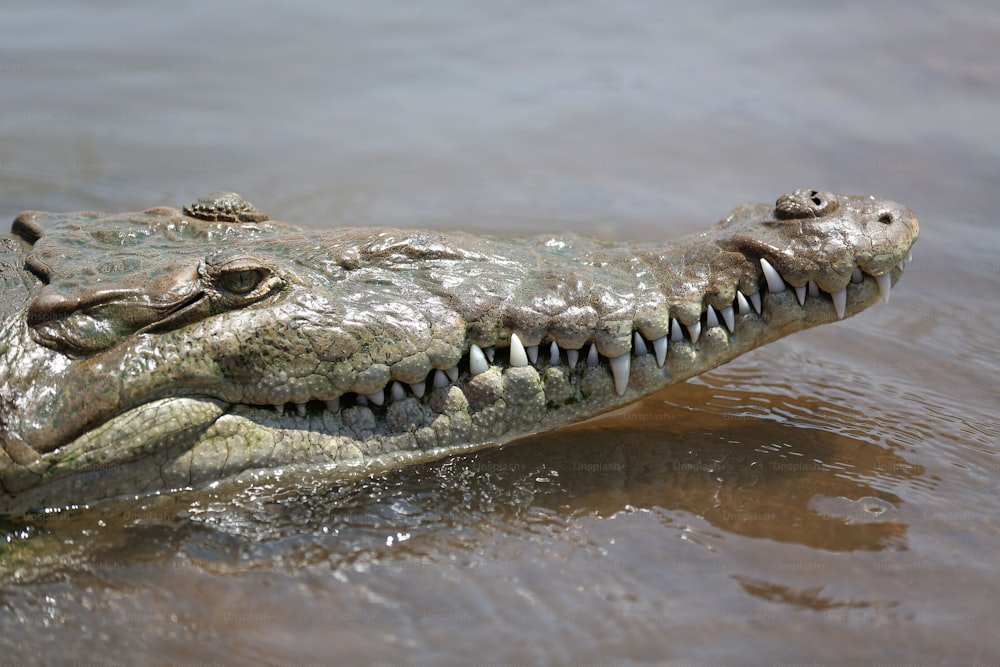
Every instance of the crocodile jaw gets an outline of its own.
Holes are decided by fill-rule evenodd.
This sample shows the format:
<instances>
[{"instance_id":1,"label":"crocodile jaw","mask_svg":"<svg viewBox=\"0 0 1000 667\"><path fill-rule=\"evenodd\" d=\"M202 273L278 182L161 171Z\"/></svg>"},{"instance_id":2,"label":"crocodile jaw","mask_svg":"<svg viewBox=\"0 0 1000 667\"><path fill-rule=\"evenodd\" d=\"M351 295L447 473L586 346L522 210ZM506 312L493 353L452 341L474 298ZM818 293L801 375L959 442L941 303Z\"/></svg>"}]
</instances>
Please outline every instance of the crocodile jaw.
<instances>
[{"instance_id":1,"label":"crocodile jaw","mask_svg":"<svg viewBox=\"0 0 1000 667\"><path fill-rule=\"evenodd\" d=\"M731 234L723 241L698 235L691 241L729 244L745 266L732 284L715 284L667 311L636 306L628 328L574 347L538 339L530 316L515 312L510 319L519 326L484 341L484 332L459 342L461 354L419 381L364 384L364 378L352 378L354 392L277 399L272 406L232 399L225 388L184 386L172 394L172 378L166 374L152 389L106 383L109 372L136 375L147 359L172 345L191 344L191 338L163 336L112 349L110 354L72 363L54 351L25 344L19 353L32 359L35 378L78 378L71 386L103 388L105 396L84 396L75 409L58 413L72 433L75 413L86 413L90 398L99 407L120 401L122 408L68 441L59 439L61 424L23 422L54 443L40 446L41 437L28 439L32 447L0 427L0 482L13 501L0 505L0 510L192 486L264 470L305 465L344 477L489 446L582 420L625 405L669 385L711 369L747 351L788 334L855 314L889 295L916 236L916 221L908 211L898 207L910 232L874 254L858 254L850 267L837 260L810 272L768 234L761 238ZM612 249L591 260L596 266L603 262L628 264L633 253L654 252L647 246ZM240 327L240 314L234 320L216 319L214 333L200 334L205 344ZM8 321L0 337L29 341L23 321Z\"/></svg>"},{"instance_id":2,"label":"crocodile jaw","mask_svg":"<svg viewBox=\"0 0 1000 667\"><path fill-rule=\"evenodd\" d=\"M591 354L578 353L575 368L569 368L569 351L560 349L557 364L549 351L539 351L537 363L514 368L500 360L475 377L464 367L456 381L426 387L423 400L408 392L401 398L385 397L383 406L357 404L346 407L309 404L303 416L298 410L228 403L212 398L178 396L159 399L121 414L25 468L19 480L10 475L3 481L8 488L23 479L24 490L10 508L63 505L71 498L101 498L199 486L229 477L234 481L268 471L307 467L319 473L345 479L505 443L516 438L574 423L627 405L658 390L707 371L757 347L800 330L841 319L830 295L808 296L799 304L794 288L775 293L762 289L760 315L749 298L750 307L734 314L732 333L721 316L717 326L703 328L695 343L684 326L681 340L669 341L663 365L659 366L655 346L640 335L628 359L628 386L620 395L615 389L615 373L610 360L598 354L596 366L587 361ZM862 311L884 298L878 279L868 276L846 288L845 318ZM35 489L38 479L31 469L54 481ZM902 267L890 272L893 285L902 274ZM150 468L150 456L163 464Z\"/></svg>"}]
</instances>

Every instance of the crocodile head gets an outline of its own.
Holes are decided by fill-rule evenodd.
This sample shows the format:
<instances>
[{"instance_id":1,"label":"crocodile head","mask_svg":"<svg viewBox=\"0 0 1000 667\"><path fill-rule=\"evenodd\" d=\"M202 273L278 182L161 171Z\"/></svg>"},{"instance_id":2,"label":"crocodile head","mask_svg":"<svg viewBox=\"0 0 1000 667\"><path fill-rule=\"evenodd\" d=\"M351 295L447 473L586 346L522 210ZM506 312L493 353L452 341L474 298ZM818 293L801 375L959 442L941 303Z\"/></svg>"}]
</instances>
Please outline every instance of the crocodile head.
<instances>
[{"instance_id":1,"label":"crocodile head","mask_svg":"<svg viewBox=\"0 0 1000 667\"><path fill-rule=\"evenodd\" d=\"M665 243L605 243L569 234L516 239L372 227L311 231L275 222L230 193L185 209L157 208L137 214L24 212L0 244L0 511L190 486L291 466L306 466L347 476L497 444L595 416L716 366L783 335L855 314L890 294L919 231L911 211L892 201L803 190L780 197L774 205L743 205L707 231Z\"/></svg>"}]
</instances>

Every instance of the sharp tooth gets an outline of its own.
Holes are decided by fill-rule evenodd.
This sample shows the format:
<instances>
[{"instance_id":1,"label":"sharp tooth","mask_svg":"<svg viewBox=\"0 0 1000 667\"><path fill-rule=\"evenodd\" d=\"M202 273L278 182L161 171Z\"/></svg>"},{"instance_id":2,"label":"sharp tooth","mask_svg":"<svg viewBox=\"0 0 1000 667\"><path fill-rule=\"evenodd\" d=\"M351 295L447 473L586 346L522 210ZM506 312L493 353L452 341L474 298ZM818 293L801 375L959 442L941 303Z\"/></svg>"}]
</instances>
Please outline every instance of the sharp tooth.
<instances>
[{"instance_id":1,"label":"sharp tooth","mask_svg":"<svg viewBox=\"0 0 1000 667\"><path fill-rule=\"evenodd\" d=\"M662 368L665 362L668 346L667 336L665 335L654 340L653 345L658 367Z\"/></svg>"},{"instance_id":2,"label":"sharp tooth","mask_svg":"<svg viewBox=\"0 0 1000 667\"><path fill-rule=\"evenodd\" d=\"M449 379L445 372L441 370L436 370L434 375L433 386L436 388L441 388L445 387L449 385Z\"/></svg>"},{"instance_id":3,"label":"sharp tooth","mask_svg":"<svg viewBox=\"0 0 1000 667\"><path fill-rule=\"evenodd\" d=\"M278 414L283 416L285 408L284 404L275 404L273 405L274 409L278 412Z\"/></svg>"},{"instance_id":4,"label":"sharp tooth","mask_svg":"<svg viewBox=\"0 0 1000 667\"><path fill-rule=\"evenodd\" d=\"M304 404L296 403L295 405L297 413L300 417L304 417L306 414L306 405Z\"/></svg>"},{"instance_id":5,"label":"sharp tooth","mask_svg":"<svg viewBox=\"0 0 1000 667\"><path fill-rule=\"evenodd\" d=\"M571 370L575 368L578 362L579 356L579 350L571 349L567 349L567 361L568 365Z\"/></svg>"},{"instance_id":6,"label":"sharp tooth","mask_svg":"<svg viewBox=\"0 0 1000 667\"><path fill-rule=\"evenodd\" d=\"M587 362L588 366L593 367L598 366L599 362L599 358L597 349L596 344L592 342L589 349L587 358Z\"/></svg>"},{"instance_id":7,"label":"sharp tooth","mask_svg":"<svg viewBox=\"0 0 1000 667\"><path fill-rule=\"evenodd\" d=\"M809 280L807 286L808 296L815 298L820 296L820 291L815 281Z\"/></svg>"},{"instance_id":8,"label":"sharp tooth","mask_svg":"<svg viewBox=\"0 0 1000 667\"><path fill-rule=\"evenodd\" d=\"M911 263L913 260L913 256L912 251L910 251L907 256L906 260L905 260L907 264Z\"/></svg>"},{"instance_id":9,"label":"sharp tooth","mask_svg":"<svg viewBox=\"0 0 1000 667\"><path fill-rule=\"evenodd\" d=\"M550 345L550 351L549 364L553 366L560 364L560 353L558 345L555 341L552 341Z\"/></svg>"},{"instance_id":10,"label":"sharp tooth","mask_svg":"<svg viewBox=\"0 0 1000 667\"><path fill-rule=\"evenodd\" d=\"M889 302L891 287L891 273L886 273L876 277L878 287L882 302L887 304Z\"/></svg>"},{"instance_id":11,"label":"sharp tooth","mask_svg":"<svg viewBox=\"0 0 1000 667\"><path fill-rule=\"evenodd\" d=\"M485 372L489 369L489 365L484 354L482 349L477 344L472 344L470 347L470 374L474 376Z\"/></svg>"},{"instance_id":12,"label":"sharp tooth","mask_svg":"<svg viewBox=\"0 0 1000 667\"><path fill-rule=\"evenodd\" d=\"M737 310L739 314L744 314L750 312L750 306L746 298L741 291L737 291Z\"/></svg>"},{"instance_id":13,"label":"sharp tooth","mask_svg":"<svg viewBox=\"0 0 1000 667\"><path fill-rule=\"evenodd\" d=\"M648 354L648 348L645 340L639 332L635 330L633 337L633 349L635 356L640 356Z\"/></svg>"},{"instance_id":14,"label":"sharp tooth","mask_svg":"<svg viewBox=\"0 0 1000 667\"><path fill-rule=\"evenodd\" d=\"M533 365L537 365L538 353L538 346L536 345L526 347L526 351L529 362Z\"/></svg>"},{"instance_id":15,"label":"sharp tooth","mask_svg":"<svg viewBox=\"0 0 1000 667\"><path fill-rule=\"evenodd\" d=\"M735 321L735 317L733 308L734 307L730 306L722 309L721 314L726 325L726 326L730 333L734 333Z\"/></svg>"},{"instance_id":16,"label":"sharp tooth","mask_svg":"<svg viewBox=\"0 0 1000 667\"><path fill-rule=\"evenodd\" d=\"M898 265L899 270L901 270L901 271L905 269L905 262L902 260L901 260Z\"/></svg>"},{"instance_id":17,"label":"sharp tooth","mask_svg":"<svg viewBox=\"0 0 1000 667\"><path fill-rule=\"evenodd\" d=\"M459 375L459 370L457 365L448 369L444 369L449 378L453 382L457 382Z\"/></svg>"},{"instance_id":18,"label":"sharp tooth","mask_svg":"<svg viewBox=\"0 0 1000 667\"><path fill-rule=\"evenodd\" d=\"M836 312L839 319L843 319L846 311L847 294L846 287L837 292L832 293L831 295Z\"/></svg>"},{"instance_id":19,"label":"sharp tooth","mask_svg":"<svg viewBox=\"0 0 1000 667\"><path fill-rule=\"evenodd\" d=\"M793 286L796 294L796 297L800 305L800 306L804 306L804 302L806 297L806 286Z\"/></svg>"},{"instance_id":20,"label":"sharp tooth","mask_svg":"<svg viewBox=\"0 0 1000 667\"><path fill-rule=\"evenodd\" d=\"M397 381L392 383L391 390L391 397L393 401L398 401L403 400L406 396L405 390L400 382Z\"/></svg>"},{"instance_id":21,"label":"sharp tooth","mask_svg":"<svg viewBox=\"0 0 1000 667\"><path fill-rule=\"evenodd\" d=\"M855 267L852 275L851 282L854 284L859 284L863 282L863 274L859 267Z\"/></svg>"},{"instance_id":22,"label":"sharp tooth","mask_svg":"<svg viewBox=\"0 0 1000 667\"><path fill-rule=\"evenodd\" d=\"M621 397L627 389L629 381L630 363L630 355L627 353L615 358L610 359L610 363L614 379L616 393Z\"/></svg>"},{"instance_id":23,"label":"sharp tooth","mask_svg":"<svg viewBox=\"0 0 1000 667\"><path fill-rule=\"evenodd\" d=\"M487 359L491 364L494 363L495 348L492 346L482 349Z\"/></svg>"},{"instance_id":24,"label":"sharp tooth","mask_svg":"<svg viewBox=\"0 0 1000 667\"><path fill-rule=\"evenodd\" d=\"M367 395L367 397L371 402L377 406L383 405L385 400L385 395L384 389L375 393Z\"/></svg>"},{"instance_id":25,"label":"sharp tooth","mask_svg":"<svg viewBox=\"0 0 1000 667\"><path fill-rule=\"evenodd\" d=\"M696 343L700 337L701 329L701 322L696 322L690 325L686 325L691 339L691 343Z\"/></svg>"},{"instance_id":26,"label":"sharp tooth","mask_svg":"<svg viewBox=\"0 0 1000 667\"><path fill-rule=\"evenodd\" d=\"M760 258L760 264L767 282L768 288L771 293L779 293L785 291L786 287L784 282L780 275L766 259Z\"/></svg>"},{"instance_id":27,"label":"sharp tooth","mask_svg":"<svg viewBox=\"0 0 1000 667\"><path fill-rule=\"evenodd\" d=\"M708 329L719 326L718 316L713 306L709 305L706 312L706 328Z\"/></svg>"},{"instance_id":28,"label":"sharp tooth","mask_svg":"<svg viewBox=\"0 0 1000 667\"><path fill-rule=\"evenodd\" d=\"M683 340L683 333L678 320L674 317L670 322L670 342L679 342Z\"/></svg>"},{"instance_id":29,"label":"sharp tooth","mask_svg":"<svg viewBox=\"0 0 1000 667\"><path fill-rule=\"evenodd\" d=\"M762 312L762 307L761 298L759 292L757 292L749 296L749 298L754 309L759 316Z\"/></svg>"},{"instance_id":30,"label":"sharp tooth","mask_svg":"<svg viewBox=\"0 0 1000 667\"><path fill-rule=\"evenodd\" d=\"M510 338L509 361L511 367L524 367L528 365L528 361L525 349L517 335L512 333Z\"/></svg>"},{"instance_id":31,"label":"sharp tooth","mask_svg":"<svg viewBox=\"0 0 1000 667\"><path fill-rule=\"evenodd\" d=\"M326 410L333 412L338 412L340 408L340 401L339 397L335 399L325 400L324 403Z\"/></svg>"},{"instance_id":32,"label":"sharp tooth","mask_svg":"<svg viewBox=\"0 0 1000 667\"><path fill-rule=\"evenodd\" d=\"M426 382L422 381L421 382L410 384L410 388L413 393L417 398L421 398L424 396L426 389Z\"/></svg>"}]
</instances>

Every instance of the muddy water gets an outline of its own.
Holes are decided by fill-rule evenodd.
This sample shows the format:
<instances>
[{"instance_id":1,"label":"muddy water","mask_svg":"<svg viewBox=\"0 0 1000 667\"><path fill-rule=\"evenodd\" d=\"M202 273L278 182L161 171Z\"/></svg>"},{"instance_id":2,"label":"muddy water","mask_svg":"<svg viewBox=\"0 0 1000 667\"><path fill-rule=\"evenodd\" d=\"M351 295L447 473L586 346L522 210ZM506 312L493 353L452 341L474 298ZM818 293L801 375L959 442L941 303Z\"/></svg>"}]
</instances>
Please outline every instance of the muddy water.
<instances>
[{"instance_id":1,"label":"muddy water","mask_svg":"<svg viewBox=\"0 0 1000 667\"><path fill-rule=\"evenodd\" d=\"M125 210L184 203L212 189L237 189L278 219L319 227L372 222L510 232L567 229L614 239L671 237L710 224L742 200L767 201L797 186L874 193L906 202L922 219L916 259L886 305L847 321L794 336L592 424L346 486L302 478L221 495L179 495L1 524L0 639L4 664L183 664L879 664L988 664L1000 662L996 615L1000 576L998 376L1000 242L995 216L1000 170L1000 12L990 3L766 3L753 8L722 0L673 9L668 3L441 2L178 3L161 10L130 2L55 2L4 9L0 53L0 216L8 220L21 210Z\"/></svg>"}]
</instances>

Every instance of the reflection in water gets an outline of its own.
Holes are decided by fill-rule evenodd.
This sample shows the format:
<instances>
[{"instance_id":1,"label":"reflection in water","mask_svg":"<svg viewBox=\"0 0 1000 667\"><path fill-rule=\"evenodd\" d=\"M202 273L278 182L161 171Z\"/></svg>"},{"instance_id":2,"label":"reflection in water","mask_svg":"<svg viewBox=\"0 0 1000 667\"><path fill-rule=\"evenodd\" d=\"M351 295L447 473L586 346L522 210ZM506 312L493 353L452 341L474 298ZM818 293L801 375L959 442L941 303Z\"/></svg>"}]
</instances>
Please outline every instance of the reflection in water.
<instances>
[{"instance_id":1,"label":"reflection in water","mask_svg":"<svg viewBox=\"0 0 1000 667\"><path fill-rule=\"evenodd\" d=\"M558 662L599 646L662 647L665 634L706 647L718 636L747 639L786 613L813 613L847 633L857 623L896 621L916 612L905 594L909 572L922 572L927 564L912 556L911 509L899 491L929 492L935 485L921 466L907 460L904 447L883 444L894 435L813 383L811 399L793 398L792 387L742 387L721 373L671 389L614 416L495 450L478 452L347 484L309 476L262 478L250 486L101 504L93 508L7 523L1 629L38 632L49 625L70 633L82 613L99 626L135 627L137 637L181 647L211 637L243 642L242 657L257 657L256 648L281 646L271 627L296 627L305 642L299 656L335 640L347 656L393 657L386 635L433 658L433 647L450 645L449 627L464 623L464 647L509 657L511 648L487 629L529 627L556 640L521 656L524 662ZM75 637L86 646L95 641L85 627ZM466 619L493 619L469 626Z\"/></svg>"},{"instance_id":2,"label":"reflection in water","mask_svg":"<svg viewBox=\"0 0 1000 667\"><path fill-rule=\"evenodd\" d=\"M839 433L742 414L739 409L706 419L705 412L720 396L707 386L689 385L680 393L691 404L665 407L662 399L652 398L613 418L523 441L515 445L403 470L383 477L345 484L305 475L264 478L251 486L104 504L87 511L62 513L9 526L11 556L25 567L97 561L182 556L211 569L238 570L261 565L294 568L326 562L336 568L364 561L434 559L446 553L475 550L494 537L469 528L488 524L497 530L516 532L526 524L557 527L587 517L612 517L620 513L653 512L669 525L682 515L698 516L725 534L802 545L829 552L903 550L907 526L899 512L902 500L876 483L888 473L897 481L918 477L923 470L883 447ZM60 546L59 538L70 531L81 536ZM778 404L770 407L777 413L804 407ZM761 409L760 395L743 395ZM43 542L44 557L31 545Z\"/></svg>"}]
</instances>

